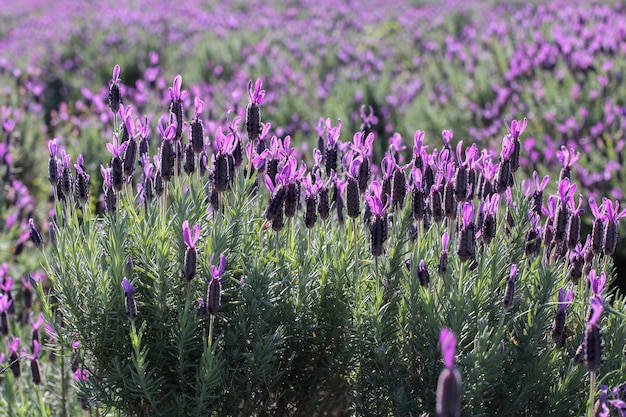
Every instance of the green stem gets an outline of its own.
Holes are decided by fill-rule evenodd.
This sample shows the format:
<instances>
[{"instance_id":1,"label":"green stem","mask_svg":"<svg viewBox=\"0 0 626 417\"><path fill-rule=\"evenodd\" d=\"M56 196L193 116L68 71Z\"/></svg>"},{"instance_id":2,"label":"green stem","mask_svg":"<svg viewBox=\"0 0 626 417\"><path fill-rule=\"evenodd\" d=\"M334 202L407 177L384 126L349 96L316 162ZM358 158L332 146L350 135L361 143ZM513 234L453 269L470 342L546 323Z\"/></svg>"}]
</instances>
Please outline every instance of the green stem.
<instances>
[{"instance_id":1,"label":"green stem","mask_svg":"<svg viewBox=\"0 0 626 417\"><path fill-rule=\"evenodd\" d=\"M67 389L65 375L65 364L64 343L62 340L61 345L61 374L62 408L62 416L67 417Z\"/></svg>"},{"instance_id":2,"label":"green stem","mask_svg":"<svg viewBox=\"0 0 626 417\"><path fill-rule=\"evenodd\" d=\"M589 402L587 411L587 415L588 417L592 417L595 403L595 371L590 371L590 383L589 398Z\"/></svg>"},{"instance_id":3,"label":"green stem","mask_svg":"<svg viewBox=\"0 0 626 417\"><path fill-rule=\"evenodd\" d=\"M464 272L465 262L461 262L459 277L458 284L458 294L459 298L462 297L463 293L463 286Z\"/></svg>"},{"instance_id":4,"label":"green stem","mask_svg":"<svg viewBox=\"0 0 626 417\"><path fill-rule=\"evenodd\" d=\"M212 342L214 325L215 315L211 315L210 317L209 336L209 347L213 346L212 345Z\"/></svg>"}]
</instances>

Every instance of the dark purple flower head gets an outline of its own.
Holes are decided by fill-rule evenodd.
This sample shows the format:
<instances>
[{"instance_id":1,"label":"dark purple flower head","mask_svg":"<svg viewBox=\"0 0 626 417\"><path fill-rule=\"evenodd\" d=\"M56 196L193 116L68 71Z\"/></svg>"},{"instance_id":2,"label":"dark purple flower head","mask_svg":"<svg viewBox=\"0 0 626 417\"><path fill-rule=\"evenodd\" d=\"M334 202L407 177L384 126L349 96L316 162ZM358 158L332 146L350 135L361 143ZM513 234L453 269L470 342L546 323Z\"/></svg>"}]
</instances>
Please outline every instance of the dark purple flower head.
<instances>
[{"instance_id":1,"label":"dark purple flower head","mask_svg":"<svg viewBox=\"0 0 626 417\"><path fill-rule=\"evenodd\" d=\"M446 368L450 370L454 369L454 357L456 353L456 349L457 339L456 335L450 330L446 328L443 328L440 333L439 338L440 345L442 357Z\"/></svg>"},{"instance_id":2,"label":"dark purple flower head","mask_svg":"<svg viewBox=\"0 0 626 417\"><path fill-rule=\"evenodd\" d=\"M109 151L113 156L114 157L121 157L126 149L129 143L130 142L125 142L120 145L119 143L119 139L118 135L115 133L112 135L114 136L113 143L106 143L106 146Z\"/></svg>"},{"instance_id":3,"label":"dark purple flower head","mask_svg":"<svg viewBox=\"0 0 626 417\"><path fill-rule=\"evenodd\" d=\"M596 274L595 268L589 272L589 279L591 286L592 291L595 297L600 297L605 285L606 281L606 276L605 272L601 272L600 274Z\"/></svg>"},{"instance_id":4,"label":"dark purple flower head","mask_svg":"<svg viewBox=\"0 0 626 417\"><path fill-rule=\"evenodd\" d=\"M443 233L442 238L442 251L447 251L449 243L449 235L447 231Z\"/></svg>"},{"instance_id":5,"label":"dark purple flower head","mask_svg":"<svg viewBox=\"0 0 626 417\"><path fill-rule=\"evenodd\" d=\"M524 117L523 121L513 120L510 125L509 127L505 120L505 125L510 135L515 139L519 139L520 135L524 132L527 126L527 119L525 118Z\"/></svg>"},{"instance_id":6,"label":"dark purple flower head","mask_svg":"<svg viewBox=\"0 0 626 417\"><path fill-rule=\"evenodd\" d=\"M48 140L48 146L49 152L51 157L55 157L57 154L58 138L55 138L51 140Z\"/></svg>"},{"instance_id":7,"label":"dark purple flower head","mask_svg":"<svg viewBox=\"0 0 626 417\"><path fill-rule=\"evenodd\" d=\"M199 239L200 233L200 224L195 224L193 228L193 235L190 229L188 220L185 220L182 225L183 235L183 239L185 243L188 248L194 248Z\"/></svg>"},{"instance_id":8,"label":"dark purple flower head","mask_svg":"<svg viewBox=\"0 0 626 417\"><path fill-rule=\"evenodd\" d=\"M557 151L557 157L562 164L564 168L569 168L573 166L580 157L580 152L576 152L573 148L568 149L564 146L562 146L560 151Z\"/></svg>"},{"instance_id":9,"label":"dark purple flower head","mask_svg":"<svg viewBox=\"0 0 626 417\"><path fill-rule=\"evenodd\" d=\"M258 78L255 83L253 91L252 86L252 81L250 80L248 84L248 92L249 102L260 106L265 95L265 90L262 90L262 82L260 78Z\"/></svg>"},{"instance_id":10,"label":"dark purple flower head","mask_svg":"<svg viewBox=\"0 0 626 417\"><path fill-rule=\"evenodd\" d=\"M225 270L226 260L224 253L220 254L220 262L218 267L212 265L213 258L213 254L211 257L210 262L211 266L210 267L212 278L218 280L222 277L221 276Z\"/></svg>"},{"instance_id":11,"label":"dark purple flower head","mask_svg":"<svg viewBox=\"0 0 626 417\"><path fill-rule=\"evenodd\" d=\"M200 119L200 117L202 114L204 110L204 103L200 98L196 96L194 99L194 114L196 119Z\"/></svg>"},{"instance_id":12,"label":"dark purple flower head","mask_svg":"<svg viewBox=\"0 0 626 417\"><path fill-rule=\"evenodd\" d=\"M133 294L135 289L126 277L124 277L121 283L121 285L126 294L129 295Z\"/></svg>"},{"instance_id":13,"label":"dark purple flower head","mask_svg":"<svg viewBox=\"0 0 626 417\"><path fill-rule=\"evenodd\" d=\"M559 310L565 310L571 303L573 299L573 295L571 290L568 290L566 294L564 290L562 287L559 291L558 296L558 300Z\"/></svg>"},{"instance_id":14,"label":"dark purple flower head","mask_svg":"<svg viewBox=\"0 0 626 417\"><path fill-rule=\"evenodd\" d=\"M182 82L182 75L176 75L174 79L172 87L169 87L170 98L172 102L182 102L185 98L187 94L187 90L181 90Z\"/></svg>"}]
</instances>

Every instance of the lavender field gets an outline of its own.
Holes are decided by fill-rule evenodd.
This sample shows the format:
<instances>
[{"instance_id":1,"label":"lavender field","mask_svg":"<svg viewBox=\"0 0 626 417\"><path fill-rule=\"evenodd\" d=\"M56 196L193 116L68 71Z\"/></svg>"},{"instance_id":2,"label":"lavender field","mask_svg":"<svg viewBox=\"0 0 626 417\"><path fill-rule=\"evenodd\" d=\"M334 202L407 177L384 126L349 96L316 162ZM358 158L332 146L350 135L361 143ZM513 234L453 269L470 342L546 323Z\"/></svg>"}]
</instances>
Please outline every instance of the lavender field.
<instances>
[{"instance_id":1,"label":"lavender field","mask_svg":"<svg viewBox=\"0 0 626 417\"><path fill-rule=\"evenodd\" d=\"M265 1L89 2L30 0L0 8L0 339L0 416L126 415L131 416L357 416L626 415L626 274L624 161L626 101L626 6L619 2L388 2Z\"/></svg>"}]
</instances>

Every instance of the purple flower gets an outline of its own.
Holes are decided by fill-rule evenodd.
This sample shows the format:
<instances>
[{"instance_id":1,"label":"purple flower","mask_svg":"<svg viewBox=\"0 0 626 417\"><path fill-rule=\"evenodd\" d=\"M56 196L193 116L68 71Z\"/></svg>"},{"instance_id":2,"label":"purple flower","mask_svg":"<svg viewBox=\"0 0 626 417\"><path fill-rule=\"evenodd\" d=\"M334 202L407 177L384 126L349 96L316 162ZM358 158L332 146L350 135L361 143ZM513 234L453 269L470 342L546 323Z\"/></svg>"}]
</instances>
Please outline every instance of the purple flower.
<instances>
[{"instance_id":1,"label":"purple flower","mask_svg":"<svg viewBox=\"0 0 626 417\"><path fill-rule=\"evenodd\" d=\"M181 90L182 82L182 75L176 75L174 79L172 87L169 87L170 98L172 102L182 102L185 98L187 94L187 90Z\"/></svg>"},{"instance_id":2,"label":"purple flower","mask_svg":"<svg viewBox=\"0 0 626 417\"><path fill-rule=\"evenodd\" d=\"M183 239L188 248L195 248L195 246L198 241L200 234L200 224L195 224L193 228L193 233L192 235L189 225L189 221L185 220L182 226L183 234Z\"/></svg>"},{"instance_id":3,"label":"purple flower","mask_svg":"<svg viewBox=\"0 0 626 417\"><path fill-rule=\"evenodd\" d=\"M573 295L571 290L569 290L565 293L563 288L562 287L559 291L558 296L558 300L559 310L565 310L571 303L573 299Z\"/></svg>"},{"instance_id":4,"label":"purple flower","mask_svg":"<svg viewBox=\"0 0 626 417\"><path fill-rule=\"evenodd\" d=\"M592 269L589 273L589 279L592 291L595 297L600 297L605 285L606 281L606 276L605 272L601 272L601 273L597 275L595 269Z\"/></svg>"},{"instance_id":5,"label":"purple flower","mask_svg":"<svg viewBox=\"0 0 626 417\"><path fill-rule=\"evenodd\" d=\"M439 338L441 353L444 364L447 369L452 370L454 367L454 358L456 351L457 337L451 330L447 328L443 328L440 333Z\"/></svg>"},{"instance_id":6,"label":"purple flower","mask_svg":"<svg viewBox=\"0 0 626 417\"><path fill-rule=\"evenodd\" d=\"M112 155L114 157L121 157L126 149L129 143L125 142L120 145L119 143L119 139L118 135L115 133L112 135L114 136L113 143L106 143L106 146L109 151Z\"/></svg>"},{"instance_id":7,"label":"purple flower","mask_svg":"<svg viewBox=\"0 0 626 417\"><path fill-rule=\"evenodd\" d=\"M473 203L468 201L468 202L464 203L462 209L462 216L463 226L467 228L468 225L473 223L475 213L475 209Z\"/></svg>"},{"instance_id":8,"label":"purple flower","mask_svg":"<svg viewBox=\"0 0 626 417\"><path fill-rule=\"evenodd\" d=\"M126 277L124 277L121 283L122 287L127 295L132 295L134 292L135 288L134 288Z\"/></svg>"},{"instance_id":9,"label":"purple flower","mask_svg":"<svg viewBox=\"0 0 626 417\"><path fill-rule=\"evenodd\" d=\"M265 95L265 90L262 90L262 81L259 77L255 82L254 89L252 89L252 81L250 80L248 84L248 95L250 103L255 103L256 105L260 105Z\"/></svg>"},{"instance_id":10,"label":"purple flower","mask_svg":"<svg viewBox=\"0 0 626 417\"><path fill-rule=\"evenodd\" d=\"M48 146L49 152L51 157L55 157L57 154L58 142L58 138L54 138L54 139L48 141Z\"/></svg>"},{"instance_id":11,"label":"purple flower","mask_svg":"<svg viewBox=\"0 0 626 417\"><path fill-rule=\"evenodd\" d=\"M225 270L226 260L224 253L220 254L220 262L218 267L217 267L212 264L213 257L212 255L210 261L211 267L210 267L212 278L213 280L217 279L218 281Z\"/></svg>"},{"instance_id":12,"label":"purple flower","mask_svg":"<svg viewBox=\"0 0 626 417\"><path fill-rule=\"evenodd\" d=\"M527 119L525 118L524 117L523 121L513 120L510 125L510 126L505 123L507 130L511 135L514 139L519 139L519 137L525 130L527 126Z\"/></svg>"},{"instance_id":13,"label":"purple flower","mask_svg":"<svg viewBox=\"0 0 626 417\"><path fill-rule=\"evenodd\" d=\"M88 377L90 376L90 372L86 369L82 369L80 368L75 371L74 376L74 380L77 382L83 382L87 381Z\"/></svg>"},{"instance_id":14,"label":"purple flower","mask_svg":"<svg viewBox=\"0 0 626 417\"><path fill-rule=\"evenodd\" d=\"M576 152L573 148L568 149L564 146L562 146L560 151L557 151L557 158L562 162L563 168L571 168L576 161L580 158L580 152Z\"/></svg>"},{"instance_id":15,"label":"purple flower","mask_svg":"<svg viewBox=\"0 0 626 417\"><path fill-rule=\"evenodd\" d=\"M102 165L101 164L100 169L100 170L104 180L104 184L106 189L110 189L112 186L111 172L111 168L107 168Z\"/></svg>"},{"instance_id":16,"label":"purple flower","mask_svg":"<svg viewBox=\"0 0 626 417\"><path fill-rule=\"evenodd\" d=\"M200 117L204 110L204 103L200 98L196 96L194 99L194 114L196 119L200 119Z\"/></svg>"},{"instance_id":17,"label":"purple flower","mask_svg":"<svg viewBox=\"0 0 626 417\"><path fill-rule=\"evenodd\" d=\"M442 251L447 251L449 243L449 235L447 231L443 233L442 240Z\"/></svg>"},{"instance_id":18,"label":"purple flower","mask_svg":"<svg viewBox=\"0 0 626 417\"><path fill-rule=\"evenodd\" d=\"M119 84L121 81L120 77L119 79L120 71L120 66L118 63L116 66L115 64L112 74L112 83L117 84Z\"/></svg>"}]
</instances>

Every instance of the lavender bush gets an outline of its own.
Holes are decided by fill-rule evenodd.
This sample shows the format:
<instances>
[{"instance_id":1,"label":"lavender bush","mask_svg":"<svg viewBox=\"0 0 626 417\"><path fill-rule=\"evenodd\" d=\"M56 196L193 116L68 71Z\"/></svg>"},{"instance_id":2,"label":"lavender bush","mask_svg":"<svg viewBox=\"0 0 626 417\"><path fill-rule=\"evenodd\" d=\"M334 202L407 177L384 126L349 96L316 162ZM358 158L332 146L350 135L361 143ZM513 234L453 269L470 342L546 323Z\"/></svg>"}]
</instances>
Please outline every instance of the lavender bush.
<instances>
[{"instance_id":1,"label":"lavender bush","mask_svg":"<svg viewBox=\"0 0 626 417\"><path fill-rule=\"evenodd\" d=\"M241 136L237 120L216 129L213 139L206 137L202 152L193 152L192 135L176 107L187 94L178 75L170 88L171 104L159 121L160 145L155 155L140 154L141 172L123 172L129 158L138 158L127 150L135 137L141 143L146 129L136 130L120 104L118 112L125 122L107 145L113 157L100 167L104 180L104 214L98 214L78 199L74 189L65 195L57 186L54 240L45 251L50 287L37 285L45 316L52 322L59 346L79 345L77 386L87 408L120 411L128 415L195 415L199 414L258 415L326 415L448 414L489 415L505 412L523 415L584 413L608 402L597 396L597 381L609 386L620 386L626 366L623 349L625 307L623 296L606 291L606 280L612 281L611 247L620 217L626 214L606 198L597 209L603 226L599 249L594 251L590 236L583 247L573 222L580 214L573 200L577 185L566 176L555 180L559 193L543 197L543 184L518 179L519 145L528 121L513 120L502 140L499 163L473 145L451 147L445 139L440 151L418 130L413 139L413 160L403 165L396 150L403 142L393 137L382 168L377 168L363 131L345 135L345 127L328 119L311 168L298 160L288 138L268 137L270 121L248 110L248 139ZM435 395L439 370L437 335L446 326L458 336L457 367L454 371L449 336L441 336L445 366ZM260 80L248 83L250 106L261 107L265 93ZM323 188L332 191L330 207L321 206ZM247 157L236 163L235 152L245 146ZM362 165L368 164L379 174L370 177ZM202 100L196 99L196 118L202 111ZM75 175L86 175L78 163ZM127 128L127 142L118 143ZM69 165L62 155L56 163Z\"/></svg>"},{"instance_id":2,"label":"lavender bush","mask_svg":"<svg viewBox=\"0 0 626 417\"><path fill-rule=\"evenodd\" d=\"M455 5L447 17L435 6L405 7L305 4L299 9L273 4L219 5L182 2L163 8L99 3L94 14L64 2L40 15L35 4L14 4L0 11L1 176L0 293L0 415L126 414L131 415L408 415L431 414L600 415L624 413L624 298L614 287L621 252L619 219L625 215L622 192L623 114L621 77L625 35L621 4L551 4L485 8Z\"/></svg>"}]
</instances>

